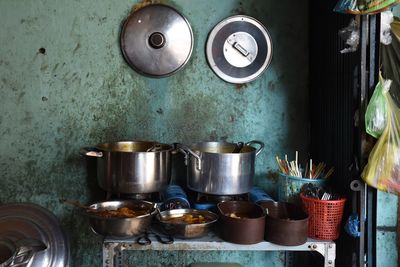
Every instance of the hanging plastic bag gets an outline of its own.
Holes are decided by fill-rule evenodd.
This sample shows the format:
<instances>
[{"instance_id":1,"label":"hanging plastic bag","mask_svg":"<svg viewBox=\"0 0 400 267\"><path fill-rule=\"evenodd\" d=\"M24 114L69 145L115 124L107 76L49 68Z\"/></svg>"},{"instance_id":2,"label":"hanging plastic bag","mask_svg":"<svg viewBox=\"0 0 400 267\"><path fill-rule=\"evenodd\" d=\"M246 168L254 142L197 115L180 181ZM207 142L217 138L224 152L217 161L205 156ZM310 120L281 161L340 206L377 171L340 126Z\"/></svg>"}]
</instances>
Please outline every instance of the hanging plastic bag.
<instances>
[{"instance_id":1,"label":"hanging plastic bag","mask_svg":"<svg viewBox=\"0 0 400 267\"><path fill-rule=\"evenodd\" d=\"M380 190L392 193L400 193L400 109L393 99L389 92L382 92L386 100L387 110L387 124L385 129L375 145L369 156L368 163L365 167L361 175L363 179L367 184Z\"/></svg>"},{"instance_id":2,"label":"hanging plastic bag","mask_svg":"<svg viewBox=\"0 0 400 267\"><path fill-rule=\"evenodd\" d=\"M373 14L378 13L384 11L390 7L400 2L399 0L339 0L334 9L335 12L350 14Z\"/></svg>"},{"instance_id":3,"label":"hanging plastic bag","mask_svg":"<svg viewBox=\"0 0 400 267\"><path fill-rule=\"evenodd\" d=\"M357 18L351 20L348 26L338 31L340 32L338 33L341 38L341 39L345 41L347 47L341 50L340 53L346 53L353 52L357 51L357 50L359 43L360 36L359 23L359 19L357 15Z\"/></svg>"},{"instance_id":4,"label":"hanging plastic bag","mask_svg":"<svg viewBox=\"0 0 400 267\"><path fill-rule=\"evenodd\" d=\"M357 0L339 0L336 5L334 9L335 12L343 13L358 14L355 12L359 12L357 5Z\"/></svg>"},{"instance_id":5,"label":"hanging plastic bag","mask_svg":"<svg viewBox=\"0 0 400 267\"><path fill-rule=\"evenodd\" d=\"M388 92L390 88L392 81L390 80L384 80L380 74L379 81L375 88L374 92L367 107L365 117L365 124L366 132L375 138L379 138L383 132L387 124L387 106L386 99L384 94Z\"/></svg>"},{"instance_id":6,"label":"hanging plastic bag","mask_svg":"<svg viewBox=\"0 0 400 267\"><path fill-rule=\"evenodd\" d=\"M393 99L400 108L400 22L399 18L395 17L393 21L390 25L391 27L391 32L392 40L390 44L386 45L381 43L380 45L380 49L381 69L383 77L384 77L393 81L390 89L390 93Z\"/></svg>"},{"instance_id":7,"label":"hanging plastic bag","mask_svg":"<svg viewBox=\"0 0 400 267\"><path fill-rule=\"evenodd\" d=\"M385 45L389 45L392 41L391 29L391 25L394 20L394 18L393 13L389 10L381 13L380 32L380 42Z\"/></svg>"}]
</instances>

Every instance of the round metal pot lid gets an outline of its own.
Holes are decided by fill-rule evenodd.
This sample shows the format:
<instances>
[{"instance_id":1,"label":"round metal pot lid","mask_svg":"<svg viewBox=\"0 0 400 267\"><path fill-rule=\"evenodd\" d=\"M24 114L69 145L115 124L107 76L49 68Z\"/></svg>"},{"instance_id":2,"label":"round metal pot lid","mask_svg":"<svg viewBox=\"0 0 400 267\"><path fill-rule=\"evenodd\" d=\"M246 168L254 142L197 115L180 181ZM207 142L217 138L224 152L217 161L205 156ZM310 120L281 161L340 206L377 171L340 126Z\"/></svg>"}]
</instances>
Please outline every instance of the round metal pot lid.
<instances>
[{"instance_id":1,"label":"round metal pot lid","mask_svg":"<svg viewBox=\"0 0 400 267\"><path fill-rule=\"evenodd\" d=\"M14 241L25 239L35 239L40 241L48 247L45 250L36 252L32 258L29 266L53 267L68 266L69 262L69 247L67 239L56 217L51 212L40 206L29 203L16 203L14 204L4 204L0 205L0 236L8 238Z\"/></svg>"},{"instance_id":2,"label":"round metal pot lid","mask_svg":"<svg viewBox=\"0 0 400 267\"><path fill-rule=\"evenodd\" d=\"M184 16L172 7L160 4L152 4L144 7L132 13L124 23L121 34L121 48L125 59L130 66L136 71L144 75L152 77L163 77L171 75L181 69L187 62L192 54L193 46L193 34L190 25Z\"/></svg>"},{"instance_id":3,"label":"round metal pot lid","mask_svg":"<svg viewBox=\"0 0 400 267\"><path fill-rule=\"evenodd\" d=\"M258 21L252 17L241 15L237 15L225 19L216 25L210 33L206 45L206 53L208 62L213 71L222 79L231 83L241 84L249 82L260 76L270 64L272 57L272 41L268 32L264 26Z\"/></svg>"}]
</instances>

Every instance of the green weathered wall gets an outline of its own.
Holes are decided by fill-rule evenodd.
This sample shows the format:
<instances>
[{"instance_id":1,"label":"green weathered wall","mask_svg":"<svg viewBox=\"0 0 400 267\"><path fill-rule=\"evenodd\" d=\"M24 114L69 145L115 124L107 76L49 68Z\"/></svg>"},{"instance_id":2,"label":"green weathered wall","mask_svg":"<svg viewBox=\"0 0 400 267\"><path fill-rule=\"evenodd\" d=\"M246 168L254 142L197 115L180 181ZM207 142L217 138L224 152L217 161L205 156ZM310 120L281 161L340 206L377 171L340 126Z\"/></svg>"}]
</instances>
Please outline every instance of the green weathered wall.
<instances>
[{"instance_id":1,"label":"green weathered wall","mask_svg":"<svg viewBox=\"0 0 400 267\"><path fill-rule=\"evenodd\" d=\"M377 218L376 247L377 267L390 267L399 265L398 255L399 249L398 244L399 246L398 228L399 230L398 221L398 216L399 212L398 207L399 203L398 196L380 191L378 191L377 212ZM393 14L398 17L400 16L400 6L396 6L393 10Z\"/></svg>"},{"instance_id":2,"label":"green weathered wall","mask_svg":"<svg viewBox=\"0 0 400 267\"><path fill-rule=\"evenodd\" d=\"M104 196L96 186L96 182L87 176L85 160L77 154L81 147L108 141L127 139L146 139L169 143L176 142L188 143L209 140L227 140L236 141L258 139L266 142L266 149L256 160L256 178L271 194L275 194L274 156L299 150L302 156L307 149L308 24L307 1L216 0L178 0L169 2L187 17L194 31L195 44L193 54L186 67L175 75L162 79L153 79L140 76L128 67L121 55L118 41L121 22L125 19L137 1L77 0L0 0L0 176L0 203L25 201L37 203L53 211L61 221L71 241L71 266L101 266L101 238L91 233L86 221L70 207L60 204L57 199L63 197L87 203ZM205 59L204 48L207 35L214 25L225 17L240 13L252 16L263 22L270 32L274 45L273 60L269 69L257 80L241 87L222 82L209 68ZM280 253L174 253L170 261L167 253L155 253L137 255L150 265L161 266L181 266L196 259L221 261L231 257L246 266L282 266Z\"/></svg>"}]
</instances>

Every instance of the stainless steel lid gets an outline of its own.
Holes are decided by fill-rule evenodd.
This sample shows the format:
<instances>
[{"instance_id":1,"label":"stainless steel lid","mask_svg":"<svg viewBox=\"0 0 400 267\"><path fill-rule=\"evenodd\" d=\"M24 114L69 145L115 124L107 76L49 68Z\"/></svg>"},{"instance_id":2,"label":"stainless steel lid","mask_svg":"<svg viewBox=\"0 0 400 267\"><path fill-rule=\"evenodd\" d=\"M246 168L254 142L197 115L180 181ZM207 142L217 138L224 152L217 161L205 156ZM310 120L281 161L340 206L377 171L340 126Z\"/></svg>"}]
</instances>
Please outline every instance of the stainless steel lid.
<instances>
[{"instance_id":1,"label":"stainless steel lid","mask_svg":"<svg viewBox=\"0 0 400 267\"><path fill-rule=\"evenodd\" d=\"M272 57L272 41L268 32L262 24L254 18L242 15L237 15L225 19L216 25L210 33L207 42L206 49L207 59L210 66L215 73L222 79L228 82L240 84L252 81L261 75L270 64Z\"/></svg>"},{"instance_id":2,"label":"stainless steel lid","mask_svg":"<svg viewBox=\"0 0 400 267\"><path fill-rule=\"evenodd\" d=\"M160 4L156 4L146 6L132 13L125 22L121 34L121 48L126 61L134 70L144 75L152 77L163 77L168 76L178 71L186 64L190 57L193 49L193 35L191 27L185 17L172 7Z\"/></svg>"},{"instance_id":3,"label":"stainless steel lid","mask_svg":"<svg viewBox=\"0 0 400 267\"><path fill-rule=\"evenodd\" d=\"M4 204L0 205L0 236L8 238L15 241L23 239L35 239L44 243L47 248L34 254L29 266L53 267L68 266L69 262L69 248L67 239L56 217L49 211L37 205L29 203L16 203L14 204Z\"/></svg>"}]
</instances>

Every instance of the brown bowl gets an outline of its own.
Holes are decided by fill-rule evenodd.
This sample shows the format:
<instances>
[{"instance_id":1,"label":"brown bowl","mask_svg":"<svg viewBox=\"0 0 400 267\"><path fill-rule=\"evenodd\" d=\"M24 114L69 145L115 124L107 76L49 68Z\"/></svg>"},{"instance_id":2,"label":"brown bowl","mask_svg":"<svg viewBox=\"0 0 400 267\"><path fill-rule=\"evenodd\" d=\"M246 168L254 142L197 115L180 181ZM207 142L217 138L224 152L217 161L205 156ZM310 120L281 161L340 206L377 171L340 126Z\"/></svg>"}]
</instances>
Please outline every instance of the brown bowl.
<instances>
[{"instance_id":1,"label":"brown bowl","mask_svg":"<svg viewBox=\"0 0 400 267\"><path fill-rule=\"evenodd\" d=\"M309 217L301 208L296 205L284 202L278 202L270 201L259 204L265 209L266 213L265 235L265 239L270 242L281 245L290 246L296 246L304 244L307 240L308 230L308 223Z\"/></svg>"},{"instance_id":2,"label":"brown bowl","mask_svg":"<svg viewBox=\"0 0 400 267\"><path fill-rule=\"evenodd\" d=\"M218 222L218 230L221 238L226 241L239 244L253 244L258 243L264 240L265 224L265 215L264 210L260 205L245 201L227 201L218 203L217 207L220 214L220 218Z\"/></svg>"}]
</instances>

